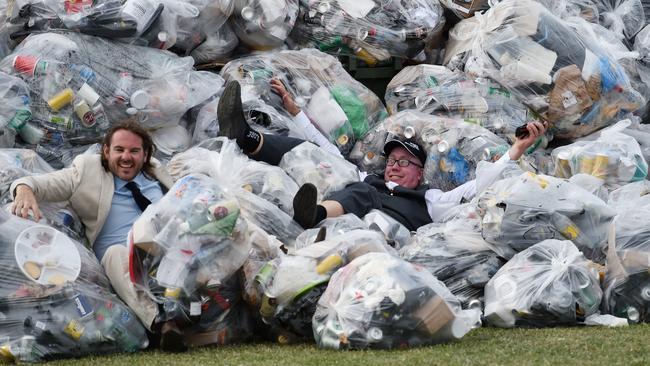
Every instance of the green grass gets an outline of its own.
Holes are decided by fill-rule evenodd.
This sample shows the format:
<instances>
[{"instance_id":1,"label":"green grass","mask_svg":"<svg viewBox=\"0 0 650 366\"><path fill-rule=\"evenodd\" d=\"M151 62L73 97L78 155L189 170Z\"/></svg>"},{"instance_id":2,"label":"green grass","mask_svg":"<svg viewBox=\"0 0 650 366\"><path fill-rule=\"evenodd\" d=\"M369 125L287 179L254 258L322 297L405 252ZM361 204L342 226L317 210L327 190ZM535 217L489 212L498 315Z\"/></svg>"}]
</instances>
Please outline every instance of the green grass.
<instances>
[{"instance_id":1,"label":"green grass","mask_svg":"<svg viewBox=\"0 0 650 366\"><path fill-rule=\"evenodd\" d=\"M322 350L311 344L284 346L273 344L262 344L218 347L198 348L182 354L170 354L159 351L147 351L135 354L124 354L90 357L52 362L47 365L93 365L100 366L123 365L137 366L142 365L280 365L340 365L371 366L388 365L393 366L416 365L470 365L474 364L523 365L646 365L650 363L650 324L623 328L582 327L545 329L503 329L483 328L472 331L462 340L449 344L403 350L381 351L344 351Z\"/></svg>"}]
</instances>

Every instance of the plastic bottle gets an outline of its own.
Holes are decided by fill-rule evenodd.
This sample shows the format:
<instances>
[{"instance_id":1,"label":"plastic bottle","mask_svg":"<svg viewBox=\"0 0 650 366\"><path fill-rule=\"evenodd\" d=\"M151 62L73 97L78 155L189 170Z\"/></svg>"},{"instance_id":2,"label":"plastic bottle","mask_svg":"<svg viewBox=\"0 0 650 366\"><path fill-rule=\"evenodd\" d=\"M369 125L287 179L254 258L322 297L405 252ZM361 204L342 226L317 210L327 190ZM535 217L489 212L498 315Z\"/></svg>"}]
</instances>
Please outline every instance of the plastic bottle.
<instances>
[{"instance_id":1,"label":"plastic bottle","mask_svg":"<svg viewBox=\"0 0 650 366\"><path fill-rule=\"evenodd\" d=\"M113 309L110 313L112 316L106 320L103 333L109 338L114 340L120 348L122 350L128 352L135 352L147 346L148 344L146 337L138 336L138 334L133 331L134 325L139 326L131 313L125 308L123 306L114 304Z\"/></svg>"},{"instance_id":2,"label":"plastic bottle","mask_svg":"<svg viewBox=\"0 0 650 366\"><path fill-rule=\"evenodd\" d=\"M341 33L337 31L341 29L341 27L345 25L345 16L342 10L338 10L329 14L324 15L324 28L332 33Z\"/></svg>"},{"instance_id":3,"label":"plastic bottle","mask_svg":"<svg viewBox=\"0 0 650 366\"><path fill-rule=\"evenodd\" d=\"M95 73L93 69L85 65L76 64L72 64L71 69L74 73L74 77L78 79L77 83L79 83L78 88L82 87L85 82L93 91L97 93L101 96L108 97L114 96L116 93L116 85L110 80L102 76Z\"/></svg>"},{"instance_id":4,"label":"plastic bottle","mask_svg":"<svg viewBox=\"0 0 650 366\"><path fill-rule=\"evenodd\" d=\"M96 125L103 131L107 131L110 127L110 123L106 114L104 108L102 104L98 104L92 108L92 112L93 112L96 123Z\"/></svg>"}]
</instances>

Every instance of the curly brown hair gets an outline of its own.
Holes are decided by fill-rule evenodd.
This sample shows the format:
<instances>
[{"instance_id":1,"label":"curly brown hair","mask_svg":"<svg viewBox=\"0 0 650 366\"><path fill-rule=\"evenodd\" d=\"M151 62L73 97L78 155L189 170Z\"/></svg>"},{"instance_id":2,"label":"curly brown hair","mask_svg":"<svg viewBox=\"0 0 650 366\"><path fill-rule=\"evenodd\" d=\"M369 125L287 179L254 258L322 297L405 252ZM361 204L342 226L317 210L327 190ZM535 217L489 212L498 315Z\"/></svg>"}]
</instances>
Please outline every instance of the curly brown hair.
<instances>
[{"instance_id":1,"label":"curly brown hair","mask_svg":"<svg viewBox=\"0 0 650 366\"><path fill-rule=\"evenodd\" d=\"M120 130L126 130L138 136L142 139L142 148L146 155L142 170L147 175L151 178L154 177L154 167L151 161L152 156L155 150L155 145L151 136L148 131L144 128L134 119L130 118L122 121L114 125L109 129L104 137L102 144L101 161L102 165L108 173L109 169L108 161L103 151L105 146L110 148L113 135Z\"/></svg>"}]
</instances>

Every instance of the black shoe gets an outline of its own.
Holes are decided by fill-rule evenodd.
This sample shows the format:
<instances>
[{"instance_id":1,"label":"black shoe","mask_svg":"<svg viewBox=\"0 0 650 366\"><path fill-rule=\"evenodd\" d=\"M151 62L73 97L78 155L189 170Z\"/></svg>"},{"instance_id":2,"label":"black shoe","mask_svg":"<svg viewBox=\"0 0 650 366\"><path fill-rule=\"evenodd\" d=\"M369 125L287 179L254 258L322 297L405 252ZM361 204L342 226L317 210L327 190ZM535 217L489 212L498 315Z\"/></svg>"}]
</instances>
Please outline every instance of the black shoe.
<instances>
[{"instance_id":1,"label":"black shoe","mask_svg":"<svg viewBox=\"0 0 650 366\"><path fill-rule=\"evenodd\" d=\"M183 352L187 350L187 347L184 342L184 338L182 333L176 324L172 321L167 321L162 325L161 332L160 349L170 352Z\"/></svg>"},{"instance_id":2,"label":"black shoe","mask_svg":"<svg viewBox=\"0 0 650 366\"><path fill-rule=\"evenodd\" d=\"M312 183L306 183L300 187L293 200L294 220L304 228L307 229L314 227L317 223L317 189Z\"/></svg>"},{"instance_id":3,"label":"black shoe","mask_svg":"<svg viewBox=\"0 0 650 366\"><path fill-rule=\"evenodd\" d=\"M241 91L240 84L236 81L229 81L226 85L218 104L217 114L219 126L218 135L227 137L230 139L236 139L239 143L243 140L249 127L244 116L241 99Z\"/></svg>"}]
</instances>

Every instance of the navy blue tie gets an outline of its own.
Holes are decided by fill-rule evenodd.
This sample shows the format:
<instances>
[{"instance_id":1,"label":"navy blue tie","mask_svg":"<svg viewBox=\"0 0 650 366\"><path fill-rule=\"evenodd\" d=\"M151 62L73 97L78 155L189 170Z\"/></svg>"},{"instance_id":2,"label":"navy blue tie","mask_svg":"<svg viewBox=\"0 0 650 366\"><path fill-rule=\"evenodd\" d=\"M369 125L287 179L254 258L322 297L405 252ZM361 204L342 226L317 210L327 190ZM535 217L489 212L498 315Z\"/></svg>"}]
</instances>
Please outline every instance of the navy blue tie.
<instances>
[{"instance_id":1,"label":"navy blue tie","mask_svg":"<svg viewBox=\"0 0 650 366\"><path fill-rule=\"evenodd\" d=\"M139 208L144 212L146 209L151 203L151 201L142 194L142 193L135 182L129 182L124 186L131 191L134 199Z\"/></svg>"}]
</instances>

